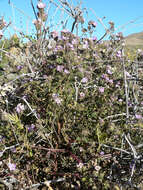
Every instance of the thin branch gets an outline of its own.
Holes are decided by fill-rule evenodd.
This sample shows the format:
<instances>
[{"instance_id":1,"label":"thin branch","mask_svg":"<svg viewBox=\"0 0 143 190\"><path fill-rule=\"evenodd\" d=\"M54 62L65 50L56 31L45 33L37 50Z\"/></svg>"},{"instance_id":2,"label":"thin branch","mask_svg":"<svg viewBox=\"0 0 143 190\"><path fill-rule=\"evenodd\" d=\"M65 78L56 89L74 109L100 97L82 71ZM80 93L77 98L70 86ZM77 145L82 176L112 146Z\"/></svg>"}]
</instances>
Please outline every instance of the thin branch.
<instances>
[{"instance_id":1,"label":"thin branch","mask_svg":"<svg viewBox=\"0 0 143 190\"><path fill-rule=\"evenodd\" d=\"M27 105L31 111L30 115L32 112L36 118L37 119L39 119L34 108L33 110L32 108L25 98L24 97L22 98Z\"/></svg>"},{"instance_id":2,"label":"thin branch","mask_svg":"<svg viewBox=\"0 0 143 190\"><path fill-rule=\"evenodd\" d=\"M97 44L105 38L108 34L106 31L105 34L98 40L97 41L95 44L96 45Z\"/></svg>"},{"instance_id":3,"label":"thin branch","mask_svg":"<svg viewBox=\"0 0 143 190\"><path fill-rule=\"evenodd\" d=\"M105 29L106 33L109 33L109 30L108 29L104 24L101 18L98 17L95 12L91 7L90 9L93 13L98 21L100 22L104 29Z\"/></svg>"},{"instance_id":4,"label":"thin branch","mask_svg":"<svg viewBox=\"0 0 143 190\"><path fill-rule=\"evenodd\" d=\"M33 3L33 1L31 0L31 4L35 17L37 21L38 19Z\"/></svg>"},{"instance_id":5,"label":"thin branch","mask_svg":"<svg viewBox=\"0 0 143 190\"><path fill-rule=\"evenodd\" d=\"M101 146L113 149L123 152L127 154L132 155L132 153L127 151L123 149L110 146L103 144L101 144Z\"/></svg>"},{"instance_id":6,"label":"thin branch","mask_svg":"<svg viewBox=\"0 0 143 190\"><path fill-rule=\"evenodd\" d=\"M123 61L122 60L123 68L124 80L125 88L126 102L126 112L127 120L129 117L129 109L128 104L129 100L128 89L127 79L125 65L124 55L124 51L122 49Z\"/></svg>"},{"instance_id":7,"label":"thin branch","mask_svg":"<svg viewBox=\"0 0 143 190\"><path fill-rule=\"evenodd\" d=\"M137 153L135 148L130 142L126 135L124 135L125 138L132 150L134 157L134 159L138 159Z\"/></svg>"},{"instance_id":8,"label":"thin branch","mask_svg":"<svg viewBox=\"0 0 143 190\"><path fill-rule=\"evenodd\" d=\"M126 113L120 113L122 114L117 114L108 116L102 120L110 119L121 116L126 116Z\"/></svg>"},{"instance_id":9,"label":"thin branch","mask_svg":"<svg viewBox=\"0 0 143 190\"><path fill-rule=\"evenodd\" d=\"M48 180L40 183L34 184L31 186L25 188L25 190L28 190L32 188L37 188L42 185L46 185L48 188L51 183L56 183L60 182L65 181L65 178L60 178L56 180ZM50 188L49 187L49 189L50 189Z\"/></svg>"},{"instance_id":10,"label":"thin branch","mask_svg":"<svg viewBox=\"0 0 143 190\"><path fill-rule=\"evenodd\" d=\"M0 157L2 157L5 151L11 149L16 148L14 147L19 146L19 142L18 144L10 146L11 147L5 147L3 151L0 152Z\"/></svg>"}]
</instances>

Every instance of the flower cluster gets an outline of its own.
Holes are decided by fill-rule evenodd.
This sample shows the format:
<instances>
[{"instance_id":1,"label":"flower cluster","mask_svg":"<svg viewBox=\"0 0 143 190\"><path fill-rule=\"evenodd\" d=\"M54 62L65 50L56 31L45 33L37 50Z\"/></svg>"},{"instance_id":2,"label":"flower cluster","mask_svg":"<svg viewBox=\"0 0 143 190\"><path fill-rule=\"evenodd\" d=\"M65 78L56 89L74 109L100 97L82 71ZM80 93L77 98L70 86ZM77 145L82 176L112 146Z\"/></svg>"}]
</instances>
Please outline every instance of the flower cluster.
<instances>
[{"instance_id":1,"label":"flower cluster","mask_svg":"<svg viewBox=\"0 0 143 190\"><path fill-rule=\"evenodd\" d=\"M25 106L23 104L19 103L16 107L17 108L15 108L17 113L21 113L25 110Z\"/></svg>"},{"instance_id":2,"label":"flower cluster","mask_svg":"<svg viewBox=\"0 0 143 190\"><path fill-rule=\"evenodd\" d=\"M10 171L14 171L16 168L16 164L9 162L8 165L8 169L9 167Z\"/></svg>"},{"instance_id":3,"label":"flower cluster","mask_svg":"<svg viewBox=\"0 0 143 190\"><path fill-rule=\"evenodd\" d=\"M42 30L44 30L44 26L45 28L44 23L45 22L47 18L47 13L46 15L44 8L45 10L46 4L41 1L43 0L39 0L37 6L38 12L36 16L36 20L33 20L33 25L34 23L37 32L37 36L39 39L42 35Z\"/></svg>"},{"instance_id":4,"label":"flower cluster","mask_svg":"<svg viewBox=\"0 0 143 190\"><path fill-rule=\"evenodd\" d=\"M53 95L52 93L52 96L55 102L60 105L61 104L63 100L59 97L59 95L54 93Z\"/></svg>"}]
</instances>

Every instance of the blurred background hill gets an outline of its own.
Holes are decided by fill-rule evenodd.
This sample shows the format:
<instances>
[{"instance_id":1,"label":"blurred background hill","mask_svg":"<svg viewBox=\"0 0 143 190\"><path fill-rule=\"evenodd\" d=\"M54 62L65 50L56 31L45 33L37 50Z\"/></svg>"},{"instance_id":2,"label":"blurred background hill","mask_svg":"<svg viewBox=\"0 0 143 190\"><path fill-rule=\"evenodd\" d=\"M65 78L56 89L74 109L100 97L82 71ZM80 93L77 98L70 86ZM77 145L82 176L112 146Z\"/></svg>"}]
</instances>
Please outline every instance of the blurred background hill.
<instances>
[{"instance_id":1,"label":"blurred background hill","mask_svg":"<svg viewBox=\"0 0 143 190\"><path fill-rule=\"evenodd\" d=\"M129 35L125 37L125 42L127 46L133 48L138 47L139 48L143 48L143 32L138 32L140 33L134 33Z\"/></svg>"}]
</instances>

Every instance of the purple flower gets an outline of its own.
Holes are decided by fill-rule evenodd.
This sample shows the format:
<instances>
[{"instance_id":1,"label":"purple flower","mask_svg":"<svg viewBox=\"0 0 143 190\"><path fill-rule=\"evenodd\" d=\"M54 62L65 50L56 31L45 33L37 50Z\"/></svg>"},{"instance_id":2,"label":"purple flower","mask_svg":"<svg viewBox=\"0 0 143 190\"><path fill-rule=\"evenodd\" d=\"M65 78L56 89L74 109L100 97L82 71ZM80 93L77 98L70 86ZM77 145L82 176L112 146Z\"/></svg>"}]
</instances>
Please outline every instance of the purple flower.
<instances>
[{"instance_id":1,"label":"purple flower","mask_svg":"<svg viewBox=\"0 0 143 190\"><path fill-rule=\"evenodd\" d=\"M67 40L70 39L66 36L62 36L61 39L63 40Z\"/></svg>"},{"instance_id":2,"label":"purple flower","mask_svg":"<svg viewBox=\"0 0 143 190\"><path fill-rule=\"evenodd\" d=\"M104 93L104 87L99 87L99 91L100 93Z\"/></svg>"},{"instance_id":3,"label":"purple flower","mask_svg":"<svg viewBox=\"0 0 143 190\"><path fill-rule=\"evenodd\" d=\"M16 112L19 113L23 112L25 109L24 105L23 105L20 103L19 103L16 108Z\"/></svg>"},{"instance_id":4,"label":"purple flower","mask_svg":"<svg viewBox=\"0 0 143 190\"><path fill-rule=\"evenodd\" d=\"M142 116L139 114L135 114L136 119L142 119Z\"/></svg>"},{"instance_id":5,"label":"purple flower","mask_svg":"<svg viewBox=\"0 0 143 190\"><path fill-rule=\"evenodd\" d=\"M113 84L113 80L111 79L107 81L110 83Z\"/></svg>"},{"instance_id":6,"label":"purple flower","mask_svg":"<svg viewBox=\"0 0 143 190\"><path fill-rule=\"evenodd\" d=\"M11 152L15 153L16 152L16 148L11 148Z\"/></svg>"},{"instance_id":7,"label":"purple flower","mask_svg":"<svg viewBox=\"0 0 143 190\"><path fill-rule=\"evenodd\" d=\"M56 98L54 99L57 104L61 104L62 100L62 99L58 97L59 98Z\"/></svg>"},{"instance_id":8,"label":"purple flower","mask_svg":"<svg viewBox=\"0 0 143 190\"><path fill-rule=\"evenodd\" d=\"M117 56L119 58L123 57L122 56L122 55L121 51L117 51L116 57Z\"/></svg>"},{"instance_id":9,"label":"purple flower","mask_svg":"<svg viewBox=\"0 0 143 190\"><path fill-rule=\"evenodd\" d=\"M127 77L131 77L131 76L126 70L125 73Z\"/></svg>"},{"instance_id":10,"label":"purple flower","mask_svg":"<svg viewBox=\"0 0 143 190\"><path fill-rule=\"evenodd\" d=\"M10 171L14 171L16 168L16 164L10 163L9 161L8 166L10 170Z\"/></svg>"},{"instance_id":11,"label":"purple flower","mask_svg":"<svg viewBox=\"0 0 143 190\"><path fill-rule=\"evenodd\" d=\"M36 125L32 124L28 127L28 131L30 132L34 130L35 126Z\"/></svg>"},{"instance_id":12,"label":"purple flower","mask_svg":"<svg viewBox=\"0 0 143 190\"><path fill-rule=\"evenodd\" d=\"M60 65L59 65L56 67L57 71L62 72L64 68L64 66Z\"/></svg>"},{"instance_id":13,"label":"purple flower","mask_svg":"<svg viewBox=\"0 0 143 190\"><path fill-rule=\"evenodd\" d=\"M88 82L88 78L86 77L84 77L81 81L81 83L87 83Z\"/></svg>"},{"instance_id":14,"label":"purple flower","mask_svg":"<svg viewBox=\"0 0 143 190\"><path fill-rule=\"evenodd\" d=\"M73 44L69 43L65 44L72 49L73 51L74 49L74 48Z\"/></svg>"},{"instance_id":15,"label":"purple flower","mask_svg":"<svg viewBox=\"0 0 143 190\"><path fill-rule=\"evenodd\" d=\"M55 47L57 48L54 49L54 52L58 52L56 51L64 49L63 48L63 47L59 45Z\"/></svg>"},{"instance_id":16,"label":"purple flower","mask_svg":"<svg viewBox=\"0 0 143 190\"><path fill-rule=\"evenodd\" d=\"M64 68L64 73L67 74L71 73L68 71L70 70L65 69Z\"/></svg>"},{"instance_id":17,"label":"purple flower","mask_svg":"<svg viewBox=\"0 0 143 190\"><path fill-rule=\"evenodd\" d=\"M100 155L104 155L105 154L102 150L100 153Z\"/></svg>"},{"instance_id":18,"label":"purple flower","mask_svg":"<svg viewBox=\"0 0 143 190\"><path fill-rule=\"evenodd\" d=\"M73 46L74 45L78 43L78 40L77 39L73 39L72 42Z\"/></svg>"},{"instance_id":19,"label":"purple flower","mask_svg":"<svg viewBox=\"0 0 143 190\"><path fill-rule=\"evenodd\" d=\"M19 70L20 70L24 67L19 65L18 65L17 68Z\"/></svg>"},{"instance_id":20,"label":"purple flower","mask_svg":"<svg viewBox=\"0 0 143 190\"><path fill-rule=\"evenodd\" d=\"M61 104L61 103L63 100L57 96L59 95L54 93L52 96L54 100L57 104Z\"/></svg>"},{"instance_id":21,"label":"purple flower","mask_svg":"<svg viewBox=\"0 0 143 190\"><path fill-rule=\"evenodd\" d=\"M102 74L102 78L106 79L107 75L106 74Z\"/></svg>"},{"instance_id":22,"label":"purple flower","mask_svg":"<svg viewBox=\"0 0 143 190\"><path fill-rule=\"evenodd\" d=\"M93 41L97 41L97 37L95 35L92 39Z\"/></svg>"},{"instance_id":23,"label":"purple flower","mask_svg":"<svg viewBox=\"0 0 143 190\"><path fill-rule=\"evenodd\" d=\"M57 98L58 96L58 94L53 93L52 96L53 98Z\"/></svg>"},{"instance_id":24,"label":"purple flower","mask_svg":"<svg viewBox=\"0 0 143 190\"><path fill-rule=\"evenodd\" d=\"M84 98L85 97L85 93L82 92L79 94L81 98Z\"/></svg>"},{"instance_id":25,"label":"purple flower","mask_svg":"<svg viewBox=\"0 0 143 190\"><path fill-rule=\"evenodd\" d=\"M102 77L103 78L107 81L109 81L109 76L108 78L107 74L103 74Z\"/></svg>"}]
</instances>

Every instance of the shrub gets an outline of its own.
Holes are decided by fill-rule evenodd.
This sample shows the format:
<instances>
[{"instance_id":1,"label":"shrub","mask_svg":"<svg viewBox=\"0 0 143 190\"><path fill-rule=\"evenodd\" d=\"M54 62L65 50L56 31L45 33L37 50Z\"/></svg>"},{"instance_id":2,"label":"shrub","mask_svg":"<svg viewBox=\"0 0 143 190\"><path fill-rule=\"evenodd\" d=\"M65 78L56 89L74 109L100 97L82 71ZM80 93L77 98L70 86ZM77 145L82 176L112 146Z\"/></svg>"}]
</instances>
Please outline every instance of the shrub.
<instances>
[{"instance_id":1,"label":"shrub","mask_svg":"<svg viewBox=\"0 0 143 190\"><path fill-rule=\"evenodd\" d=\"M126 108L122 67L122 62L125 58L122 51L123 37L121 33L113 35L113 22L108 31L111 34L108 42L98 40L94 37L84 37L78 36L68 30L56 31L51 31L45 28L46 16L44 9L45 5L40 0L37 6L39 11L34 22L36 29L36 38L30 38L30 42L23 43L17 36L13 36L7 43L13 43L10 52L13 58L7 58L11 63L11 68L14 73L12 78L5 78L4 82L1 86L0 102L1 106L1 119L0 128L1 140L0 145L2 150L1 155L2 161L2 166L6 171L1 173L1 177L9 174L17 179L18 187L22 189L35 184L51 186L45 181L53 180L53 188L72 189L78 188L109 189L109 182L106 178L105 167L110 167L102 161L100 153L102 144L106 144L117 145L121 144L121 135L127 130L126 121ZM96 26L95 21L89 21L88 28L83 32L87 31L91 34ZM75 22L83 24L82 13L79 17L75 17ZM54 184L54 180L59 176L62 182ZM71 29L74 31L74 24Z\"/></svg>"}]
</instances>

